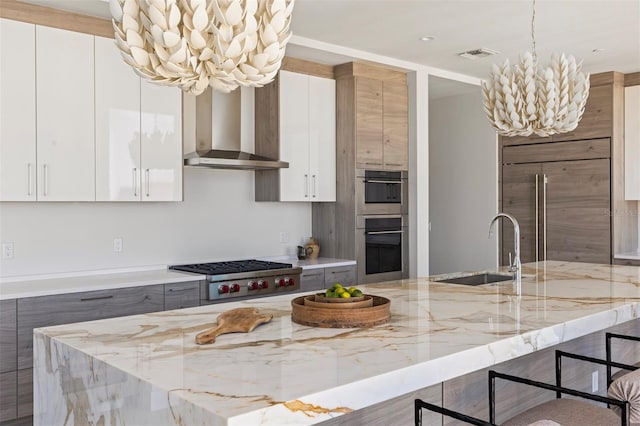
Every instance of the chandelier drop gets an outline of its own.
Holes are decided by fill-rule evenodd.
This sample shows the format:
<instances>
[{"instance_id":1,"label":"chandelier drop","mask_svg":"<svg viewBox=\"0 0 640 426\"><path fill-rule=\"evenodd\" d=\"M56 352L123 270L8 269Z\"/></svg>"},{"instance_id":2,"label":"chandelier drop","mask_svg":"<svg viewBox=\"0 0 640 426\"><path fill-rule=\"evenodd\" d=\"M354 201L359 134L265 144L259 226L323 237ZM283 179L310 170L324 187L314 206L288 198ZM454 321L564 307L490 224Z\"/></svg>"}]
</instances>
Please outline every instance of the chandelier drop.
<instances>
[{"instance_id":1,"label":"chandelier drop","mask_svg":"<svg viewBox=\"0 0 640 426\"><path fill-rule=\"evenodd\" d=\"M291 34L289 29L294 0L110 0L110 4L116 43L125 62L134 68L139 75L157 84L179 87L186 92L196 95L203 93L209 86L218 91L229 92L240 86L260 87L272 81L279 69Z\"/></svg>"},{"instance_id":2,"label":"chandelier drop","mask_svg":"<svg viewBox=\"0 0 640 426\"><path fill-rule=\"evenodd\" d=\"M582 62L576 63L574 56L552 55L550 66L544 69L538 69L535 39L535 0L533 0L533 10L531 23L532 53L527 52L520 56L519 62L512 67L507 59L503 66L493 65L489 80L482 83L484 108L492 125L501 136L529 136L534 133L539 136L548 136L558 133L564 133L574 130L582 117L589 93L589 75L581 72Z\"/></svg>"}]
</instances>

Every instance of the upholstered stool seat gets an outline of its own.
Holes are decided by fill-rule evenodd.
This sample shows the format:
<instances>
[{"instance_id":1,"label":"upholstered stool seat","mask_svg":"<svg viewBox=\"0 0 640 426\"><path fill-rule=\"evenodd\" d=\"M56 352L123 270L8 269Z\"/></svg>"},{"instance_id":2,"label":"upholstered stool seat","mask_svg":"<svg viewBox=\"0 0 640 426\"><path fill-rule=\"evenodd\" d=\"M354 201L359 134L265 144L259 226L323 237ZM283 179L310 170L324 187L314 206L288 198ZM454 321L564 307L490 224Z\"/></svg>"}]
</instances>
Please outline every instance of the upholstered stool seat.
<instances>
[{"instance_id":1,"label":"upholstered stool seat","mask_svg":"<svg viewBox=\"0 0 640 426\"><path fill-rule=\"evenodd\" d=\"M613 425L620 424L620 417L610 409L579 400L563 398L549 401L532 408L521 413L501 424L503 426L520 426L529 425L535 422L546 420L550 420L563 426L608 425Z\"/></svg>"}]
</instances>

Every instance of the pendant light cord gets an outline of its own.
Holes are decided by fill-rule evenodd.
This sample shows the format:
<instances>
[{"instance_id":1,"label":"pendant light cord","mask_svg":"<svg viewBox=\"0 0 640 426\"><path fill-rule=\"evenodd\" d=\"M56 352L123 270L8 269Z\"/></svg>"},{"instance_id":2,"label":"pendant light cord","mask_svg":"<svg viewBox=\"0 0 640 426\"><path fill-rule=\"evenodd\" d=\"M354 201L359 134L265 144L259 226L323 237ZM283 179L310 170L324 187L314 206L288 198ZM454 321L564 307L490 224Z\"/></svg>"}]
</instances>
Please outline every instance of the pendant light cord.
<instances>
[{"instance_id":1,"label":"pendant light cord","mask_svg":"<svg viewBox=\"0 0 640 426\"><path fill-rule=\"evenodd\" d=\"M534 63L537 63L536 43L535 38L535 15L536 11L535 10L536 0L533 0L532 5L532 10L531 29L531 33L533 50L532 54Z\"/></svg>"}]
</instances>

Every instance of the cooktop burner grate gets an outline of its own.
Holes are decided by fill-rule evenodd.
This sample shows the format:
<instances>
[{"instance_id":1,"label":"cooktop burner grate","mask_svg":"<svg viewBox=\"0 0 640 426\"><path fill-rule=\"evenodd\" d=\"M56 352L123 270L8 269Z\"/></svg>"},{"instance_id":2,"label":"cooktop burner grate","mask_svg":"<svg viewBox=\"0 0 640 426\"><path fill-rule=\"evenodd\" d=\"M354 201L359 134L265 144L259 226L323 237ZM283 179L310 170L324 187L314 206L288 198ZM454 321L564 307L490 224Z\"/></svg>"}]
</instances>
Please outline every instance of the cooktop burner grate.
<instances>
[{"instance_id":1,"label":"cooktop burner grate","mask_svg":"<svg viewBox=\"0 0 640 426\"><path fill-rule=\"evenodd\" d=\"M253 259L251 260L232 261L182 265L171 266L170 269L208 275L218 275L238 273L260 271L278 269L287 269L292 268L292 264L288 264L276 262L262 261Z\"/></svg>"}]
</instances>

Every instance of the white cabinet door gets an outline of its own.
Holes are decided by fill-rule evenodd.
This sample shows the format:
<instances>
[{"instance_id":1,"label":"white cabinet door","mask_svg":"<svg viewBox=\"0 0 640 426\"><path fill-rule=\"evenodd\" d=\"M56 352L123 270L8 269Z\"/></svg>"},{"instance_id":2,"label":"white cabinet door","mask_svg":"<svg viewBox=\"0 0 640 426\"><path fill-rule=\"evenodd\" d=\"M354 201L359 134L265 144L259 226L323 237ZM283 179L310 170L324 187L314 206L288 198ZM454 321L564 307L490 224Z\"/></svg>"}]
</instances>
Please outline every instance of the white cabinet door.
<instances>
[{"instance_id":1,"label":"white cabinet door","mask_svg":"<svg viewBox=\"0 0 640 426\"><path fill-rule=\"evenodd\" d=\"M331 79L309 76L309 170L311 182L310 191L312 201L326 201L331 202L336 201L336 133L335 80Z\"/></svg>"},{"instance_id":2,"label":"white cabinet door","mask_svg":"<svg viewBox=\"0 0 640 426\"><path fill-rule=\"evenodd\" d=\"M95 201L95 156L94 133L94 36L46 27L36 26L37 143L38 175L38 201Z\"/></svg>"},{"instance_id":3,"label":"white cabinet door","mask_svg":"<svg viewBox=\"0 0 640 426\"><path fill-rule=\"evenodd\" d=\"M637 118L640 117L640 86L630 86L625 88L625 200L640 200L640 120Z\"/></svg>"},{"instance_id":4,"label":"white cabinet door","mask_svg":"<svg viewBox=\"0 0 640 426\"><path fill-rule=\"evenodd\" d=\"M0 189L0 201L36 201L36 130L35 49L35 25L0 18Z\"/></svg>"},{"instance_id":5,"label":"white cabinet door","mask_svg":"<svg viewBox=\"0 0 640 426\"><path fill-rule=\"evenodd\" d=\"M280 201L310 201L310 195L309 152L309 88L307 75L284 71L280 71L279 80L280 87L279 91L280 143L280 159L289 163L289 168L280 170Z\"/></svg>"},{"instance_id":6,"label":"white cabinet door","mask_svg":"<svg viewBox=\"0 0 640 426\"><path fill-rule=\"evenodd\" d=\"M155 85L146 81L141 81L141 161L142 183L142 201L182 201L182 174L183 164L182 141L182 93L179 88Z\"/></svg>"},{"instance_id":7,"label":"white cabinet door","mask_svg":"<svg viewBox=\"0 0 640 426\"><path fill-rule=\"evenodd\" d=\"M122 59L113 39L95 37L95 89L96 197L96 201L137 201L141 199L140 143L140 77Z\"/></svg>"}]
</instances>

